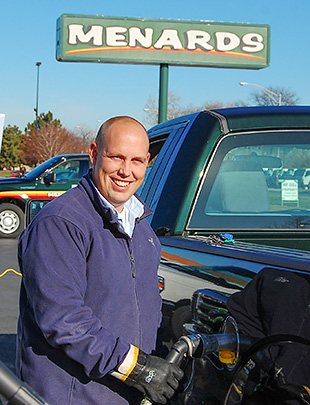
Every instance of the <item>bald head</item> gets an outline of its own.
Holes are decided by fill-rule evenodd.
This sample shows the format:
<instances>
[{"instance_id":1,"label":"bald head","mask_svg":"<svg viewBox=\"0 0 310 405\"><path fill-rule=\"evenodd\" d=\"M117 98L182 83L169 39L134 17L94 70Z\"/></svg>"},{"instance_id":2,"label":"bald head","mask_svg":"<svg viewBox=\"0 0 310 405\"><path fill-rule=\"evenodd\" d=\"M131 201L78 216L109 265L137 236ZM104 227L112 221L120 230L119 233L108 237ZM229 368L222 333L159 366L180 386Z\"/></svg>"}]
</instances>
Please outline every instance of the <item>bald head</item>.
<instances>
[{"instance_id":1,"label":"bald head","mask_svg":"<svg viewBox=\"0 0 310 405\"><path fill-rule=\"evenodd\" d=\"M135 126L144 132L148 143L149 143L149 140L147 132L145 128L140 122L133 118L128 116L117 116L112 118L111 118L104 122L99 129L95 140L98 146L98 151L102 151L107 139L107 135L112 127L115 126L119 126L124 128L128 126L130 128L134 128Z\"/></svg>"}]
</instances>

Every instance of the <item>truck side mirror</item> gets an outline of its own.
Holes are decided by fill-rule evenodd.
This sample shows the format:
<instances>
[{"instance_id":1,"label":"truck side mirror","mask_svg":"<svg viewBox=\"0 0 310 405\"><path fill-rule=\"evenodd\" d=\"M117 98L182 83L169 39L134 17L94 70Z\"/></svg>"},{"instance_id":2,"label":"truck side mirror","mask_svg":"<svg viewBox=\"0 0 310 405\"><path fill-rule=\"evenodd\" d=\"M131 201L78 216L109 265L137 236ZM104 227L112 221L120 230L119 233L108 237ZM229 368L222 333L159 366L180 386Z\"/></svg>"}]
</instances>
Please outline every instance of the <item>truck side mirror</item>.
<instances>
[{"instance_id":1,"label":"truck side mirror","mask_svg":"<svg viewBox=\"0 0 310 405\"><path fill-rule=\"evenodd\" d=\"M54 172L50 172L52 173L48 173L45 177L44 175L43 180L45 184L49 184L55 182L56 182L56 174Z\"/></svg>"}]
</instances>

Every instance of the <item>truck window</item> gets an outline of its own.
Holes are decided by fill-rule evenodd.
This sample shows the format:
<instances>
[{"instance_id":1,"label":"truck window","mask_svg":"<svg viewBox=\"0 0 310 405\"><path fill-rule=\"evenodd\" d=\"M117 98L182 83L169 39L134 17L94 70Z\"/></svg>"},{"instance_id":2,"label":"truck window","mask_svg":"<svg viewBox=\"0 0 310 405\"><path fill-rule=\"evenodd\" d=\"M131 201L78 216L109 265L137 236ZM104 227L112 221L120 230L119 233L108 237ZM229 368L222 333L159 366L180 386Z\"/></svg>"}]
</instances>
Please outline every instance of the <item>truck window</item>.
<instances>
[{"instance_id":1,"label":"truck window","mask_svg":"<svg viewBox=\"0 0 310 405\"><path fill-rule=\"evenodd\" d=\"M265 133L254 133L229 135L219 144L215 153L212 158L212 162L206 171L204 177L189 224L190 229L234 230L247 229L285 230L294 229L302 230L310 227L310 192L309 188L310 178L310 133L305 131L277 131Z\"/></svg>"},{"instance_id":2,"label":"truck window","mask_svg":"<svg viewBox=\"0 0 310 405\"><path fill-rule=\"evenodd\" d=\"M155 210L159 198L166 180L167 175L171 168L177 155L177 153L185 137L185 133L184 129L188 123L186 121L168 129L169 131L165 130L159 131L158 135L150 139L150 151L151 155L144 182L138 191L138 193L141 197L152 210Z\"/></svg>"},{"instance_id":3,"label":"truck window","mask_svg":"<svg viewBox=\"0 0 310 405\"><path fill-rule=\"evenodd\" d=\"M142 191L149 175L159 154L160 151L166 140L166 138L157 141L157 140L151 144L150 145L149 151L151 155L150 158L147 169L146 170L145 177L143 182L139 189L138 188L137 193L140 197L142 192Z\"/></svg>"},{"instance_id":4,"label":"truck window","mask_svg":"<svg viewBox=\"0 0 310 405\"><path fill-rule=\"evenodd\" d=\"M154 211L155 210L160 196L167 179L167 175L170 171L176 158L178 152L185 138L186 131L184 129L188 123L184 122L172 128L170 133L168 132L164 135L160 134L161 138L160 142L153 141L152 139L150 144L151 158L148 170L149 172L147 177L145 190L142 190L141 196L149 207ZM160 149L155 145L161 143ZM165 146L163 149L162 147L165 142Z\"/></svg>"},{"instance_id":5,"label":"truck window","mask_svg":"<svg viewBox=\"0 0 310 405\"><path fill-rule=\"evenodd\" d=\"M54 169L54 173L56 174L56 182L59 183L65 182L73 180L80 180L87 172L89 167L89 163L86 159L84 160L79 159L75 160L68 160L60 164Z\"/></svg>"}]
</instances>

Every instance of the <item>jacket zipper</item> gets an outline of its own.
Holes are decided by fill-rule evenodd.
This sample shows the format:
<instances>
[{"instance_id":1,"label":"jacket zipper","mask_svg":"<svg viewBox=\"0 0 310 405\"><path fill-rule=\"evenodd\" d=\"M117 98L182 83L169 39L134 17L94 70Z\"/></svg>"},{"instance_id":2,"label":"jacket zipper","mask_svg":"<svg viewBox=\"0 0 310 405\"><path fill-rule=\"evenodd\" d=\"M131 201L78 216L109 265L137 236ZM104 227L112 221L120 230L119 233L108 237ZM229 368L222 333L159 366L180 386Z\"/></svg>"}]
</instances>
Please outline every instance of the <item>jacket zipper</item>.
<instances>
[{"instance_id":1,"label":"jacket zipper","mask_svg":"<svg viewBox=\"0 0 310 405\"><path fill-rule=\"evenodd\" d=\"M131 267L132 277L134 278L136 277L135 266L135 260L132 253L130 253L130 257Z\"/></svg>"},{"instance_id":2,"label":"jacket zipper","mask_svg":"<svg viewBox=\"0 0 310 405\"><path fill-rule=\"evenodd\" d=\"M132 249L130 247L130 243L131 245L132 241L133 233L130 239L128 245L130 254L131 270L133 279L134 278L136 277L135 262L134 255L133 257ZM136 225L139 221L139 220L137 217L135 220L135 224L133 232L134 234L134 232Z\"/></svg>"},{"instance_id":3,"label":"jacket zipper","mask_svg":"<svg viewBox=\"0 0 310 405\"><path fill-rule=\"evenodd\" d=\"M134 291L136 306L137 310L137 314L138 320L137 318L138 324L138 340L139 342L137 346L140 347L142 343L142 338L140 320L140 314L141 316L140 308L137 291L137 287L135 277L136 279L135 261L132 249L132 241L131 239L127 239L128 243L128 247L130 256L131 270L134 286Z\"/></svg>"}]
</instances>

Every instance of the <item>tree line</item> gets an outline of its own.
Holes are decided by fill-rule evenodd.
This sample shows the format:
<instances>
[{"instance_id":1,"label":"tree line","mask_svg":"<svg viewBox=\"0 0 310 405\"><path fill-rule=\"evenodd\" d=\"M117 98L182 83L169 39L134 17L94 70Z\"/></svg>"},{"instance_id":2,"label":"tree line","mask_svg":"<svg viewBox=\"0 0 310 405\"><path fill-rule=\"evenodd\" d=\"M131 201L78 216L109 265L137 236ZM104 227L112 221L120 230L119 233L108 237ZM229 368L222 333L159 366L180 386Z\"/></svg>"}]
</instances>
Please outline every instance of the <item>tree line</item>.
<instances>
[{"instance_id":1,"label":"tree line","mask_svg":"<svg viewBox=\"0 0 310 405\"><path fill-rule=\"evenodd\" d=\"M212 101L208 101L202 104L198 105L191 104L184 106L182 102L182 97L173 92L169 92L168 97L168 104L167 119L172 119L184 115L200 111L228 107L257 106L268 106L277 105L276 101L265 93L260 90L254 90L246 101L236 101L225 103L216 100ZM150 95L147 100L144 109L146 113L145 121L151 126L157 125L158 111L158 96ZM270 86L266 89L276 94L281 94L281 105L296 105L299 100L295 92L283 87Z\"/></svg>"},{"instance_id":2,"label":"tree line","mask_svg":"<svg viewBox=\"0 0 310 405\"><path fill-rule=\"evenodd\" d=\"M33 167L42 162L52 157L60 154L87 153L89 145L92 139L88 139L93 135L90 131L83 133L76 134L64 128L59 119L54 119L53 115L50 111L47 113L42 113L38 116L38 120L28 123L23 133L17 126L8 125L4 128L0 158L0 168L5 168L11 170L25 166Z\"/></svg>"}]
</instances>

